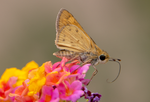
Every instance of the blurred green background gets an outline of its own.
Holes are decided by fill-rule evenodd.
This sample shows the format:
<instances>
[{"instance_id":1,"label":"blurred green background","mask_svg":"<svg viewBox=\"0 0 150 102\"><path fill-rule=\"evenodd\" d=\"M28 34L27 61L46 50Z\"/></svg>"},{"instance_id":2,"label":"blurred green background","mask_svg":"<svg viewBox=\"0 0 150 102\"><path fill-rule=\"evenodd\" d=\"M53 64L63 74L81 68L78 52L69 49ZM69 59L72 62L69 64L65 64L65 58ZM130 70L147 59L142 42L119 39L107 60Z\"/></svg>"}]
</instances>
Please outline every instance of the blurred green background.
<instances>
[{"instance_id":1,"label":"blurred green background","mask_svg":"<svg viewBox=\"0 0 150 102\"><path fill-rule=\"evenodd\" d=\"M118 70L118 63L109 62L106 64L100 64L96 66L99 71L92 81L88 87L89 91L96 92L102 94L101 102L150 102L150 67L149 69L150 62L149 60L150 56L149 52L150 52L150 0L97 0L58 0L37 0L27 1L13 0L8 1L2 0L4 1L0 1L0 67L1 65L0 74L2 75L6 68L14 67L21 68L25 66L29 61L34 60L40 65L45 62L51 60L53 63L61 60L53 56L53 52L58 51L54 43L55 38L56 34L55 29L55 22L57 14L60 8L64 8L71 12L81 25L84 29L94 40L100 48L108 52L111 57L123 59L121 60L122 70L120 76L114 83L107 83L106 80L108 77L110 82L112 80L117 76ZM91 67L87 74L87 78L90 78L94 69ZM83 102L86 100L79 100Z\"/></svg>"}]
</instances>

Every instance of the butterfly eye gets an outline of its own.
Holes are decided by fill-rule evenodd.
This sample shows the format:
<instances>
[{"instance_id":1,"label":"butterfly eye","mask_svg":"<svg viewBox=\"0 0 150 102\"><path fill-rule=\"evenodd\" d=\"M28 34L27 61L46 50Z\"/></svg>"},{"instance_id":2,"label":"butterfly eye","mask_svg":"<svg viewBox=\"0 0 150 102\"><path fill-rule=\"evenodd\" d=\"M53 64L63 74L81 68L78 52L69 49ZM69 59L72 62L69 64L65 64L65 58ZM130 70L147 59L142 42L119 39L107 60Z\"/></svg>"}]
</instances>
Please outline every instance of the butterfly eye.
<instances>
[{"instance_id":1,"label":"butterfly eye","mask_svg":"<svg viewBox=\"0 0 150 102\"><path fill-rule=\"evenodd\" d=\"M100 60L103 60L101 61L105 60L105 55L100 55L99 59L100 57Z\"/></svg>"}]
</instances>

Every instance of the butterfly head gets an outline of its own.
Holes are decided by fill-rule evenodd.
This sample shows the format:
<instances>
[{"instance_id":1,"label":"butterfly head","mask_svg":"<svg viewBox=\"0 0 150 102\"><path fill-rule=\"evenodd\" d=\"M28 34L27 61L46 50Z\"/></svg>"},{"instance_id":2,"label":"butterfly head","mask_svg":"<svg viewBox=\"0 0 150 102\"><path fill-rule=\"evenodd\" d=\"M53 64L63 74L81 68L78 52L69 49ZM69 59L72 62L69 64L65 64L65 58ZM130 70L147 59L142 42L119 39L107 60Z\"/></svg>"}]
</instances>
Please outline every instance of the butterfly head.
<instances>
[{"instance_id":1,"label":"butterfly head","mask_svg":"<svg viewBox=\"0 0 150 102\"><path fill-rule=\"evenodd\" d=\"M105 63L109 61L117 62L119 65L119 71L117 76L113 81L109 82L107 78L107 82L111 83L115 81L119 76L121 71L121 64L118 62L122 60L121 59L117 59L111 58L110 57L106 51L102 51L101 55L99 57L99 63Z\"/></svg>"},{"instance_id":2,"label":"butterfly head","mask_svg":"<svg viewBox=\"0 0 150 102\"><path fill-rule=\"evenodd\" d=\"M101 55L99 57L99 63L103 63L103 64L109 61L109 57L110 58L107 52L106 51L102 51Z\"/></svg>"},{"instance_id":3,"label":"butterfly head","mask_svg":"<svg viewBox=\"0 0 150 102\"><path fill-rule=\"evenodd\" d=\"M111 61L122 61L119 59L110 58L109 54L105 51L101 51L103 52L99 55L99 63L105 64L106 62Z\"/></svg>"}]
</instances>

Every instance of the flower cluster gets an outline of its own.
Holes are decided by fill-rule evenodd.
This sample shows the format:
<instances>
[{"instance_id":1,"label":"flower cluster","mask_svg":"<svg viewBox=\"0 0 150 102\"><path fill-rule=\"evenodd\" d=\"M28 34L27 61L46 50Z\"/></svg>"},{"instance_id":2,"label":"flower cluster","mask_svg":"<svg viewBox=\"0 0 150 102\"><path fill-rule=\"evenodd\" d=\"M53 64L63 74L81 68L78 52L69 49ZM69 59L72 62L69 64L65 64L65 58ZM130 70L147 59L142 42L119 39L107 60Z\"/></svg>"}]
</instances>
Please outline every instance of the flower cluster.
<instances>
[{"instance_id":1,"label":"flower cluster","mask_svg":"<svg viewBox=\"0 0 150 102\"><path fill-rule=\"evenodd\" d=\"M88 83L89 79L84 79L87 71L88 71L90 64L87 64L81 67L79 64L79 61L74 61L70 63L66 63L69 61L65 58L63 58L61 62L57 62L54 64L51 63L51 61L45 62L42 66L38 66L38 64L33 61L29 62L26 66L21 69L13 68L6 69L0 80L0 102L70 102L75 102L80 98L83 96L87 96L84 98L87 99L91 102L98 102L100 99L101 95L99 94L87 94L86 91L87 89L82 85Z\"/></svg>"}]
</instances>

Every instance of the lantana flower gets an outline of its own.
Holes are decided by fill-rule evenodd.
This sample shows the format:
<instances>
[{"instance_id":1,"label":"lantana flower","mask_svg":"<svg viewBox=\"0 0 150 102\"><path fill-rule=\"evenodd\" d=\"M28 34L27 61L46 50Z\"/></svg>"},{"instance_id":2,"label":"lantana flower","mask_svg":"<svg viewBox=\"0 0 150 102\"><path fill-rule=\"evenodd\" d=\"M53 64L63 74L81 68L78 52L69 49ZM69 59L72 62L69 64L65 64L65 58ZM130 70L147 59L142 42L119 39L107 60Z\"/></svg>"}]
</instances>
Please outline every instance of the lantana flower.
<instances>
[{"instance_id":1,"label":"lantana flower","mask_svg":"<svg viewBox=\"0 0 150 102\"><path fill-rule=\"evenodd\" d=\"M100 99L101 95L97 93L90 93L85 86L87 82L88 84L89 79L85 79L86 73L88 71L90 64L86 64L82 66L78 65L80 62L76 60L70 62L64 57L62 61L54 63L53 65L51 61L50 61L43 63L42 66L38 66L38 64L33 61L29 62L26 66L21 69L13 68L6 69L0 80L0 102L75 102L83 96L91 102L98 102Z\"/></svg>"}]
</instances>

